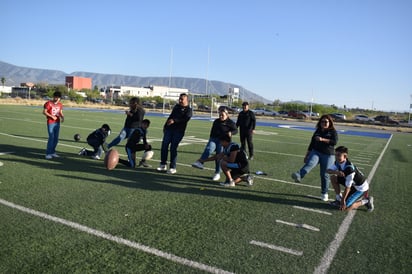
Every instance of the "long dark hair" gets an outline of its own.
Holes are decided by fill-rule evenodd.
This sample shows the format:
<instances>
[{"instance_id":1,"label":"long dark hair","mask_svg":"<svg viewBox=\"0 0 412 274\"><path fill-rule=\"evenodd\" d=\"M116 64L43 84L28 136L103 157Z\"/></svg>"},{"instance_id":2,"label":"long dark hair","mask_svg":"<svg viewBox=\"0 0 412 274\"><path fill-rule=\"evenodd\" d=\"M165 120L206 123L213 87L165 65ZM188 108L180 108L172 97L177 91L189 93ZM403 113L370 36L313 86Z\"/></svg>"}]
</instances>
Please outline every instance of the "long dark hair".
<instances>
[{"instance_id":1,"label":"long dark hair","mask_svg":"<svg viewBox=\"0 0 412 274\"><path fill-rule=\"evenodd\" d=\"M334 122L331 116L327 114L325 114L321 116L316 125L317 130L318 129L321 129L321 122L324 118L325 119L329 120L329 124L328 129L330 129L335 130L334 123Z\"/></svg>"}]
</instances>

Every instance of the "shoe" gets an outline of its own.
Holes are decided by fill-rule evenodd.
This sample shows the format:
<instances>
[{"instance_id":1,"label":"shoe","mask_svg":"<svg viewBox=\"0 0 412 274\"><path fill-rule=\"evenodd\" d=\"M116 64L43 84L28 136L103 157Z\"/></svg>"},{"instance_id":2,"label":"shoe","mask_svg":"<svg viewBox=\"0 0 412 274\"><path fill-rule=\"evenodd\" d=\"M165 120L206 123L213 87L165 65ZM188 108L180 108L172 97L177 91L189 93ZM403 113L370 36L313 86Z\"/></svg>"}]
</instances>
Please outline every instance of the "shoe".
<instances>
[{"instance_id":1,"label":"shoe","mask_svg":"<svg viewBox=\"0 0 412 274\"><path fill-rule=\"evenodd\" d=\"M54 157L50 154L47 154L45 157L45 159L49 159L48 160L53 158Z\"/></svg>"},{"instance_id":2,"label":"shoe","mask_svg":"<svg viewBox=\"0 0 412 274\"><path fill-rule=\"evenodd\" d=\"M178 171L174 168L171 168L166 172L169 174L174 174Z\"/></svg>"},{"instance_id":3,"label":"shoe","mask_svg":"<svg viewBox=\"0 0 412 274\"><path fill-rule=\"evenodd\" d=\"M253 176L249 175L246 176L246 181L248 186L252 186L254 182L253 180Z\"/></svg>"},{"instance_id":4,"label":"shoe","mask_svg":"<svg viewBox=\"0 0 412 274\"><path fill-rule=\"evenodd\" d=\"M55 153L50 155L55 158L57 158L61 157L57 154Z\"/></svg>"},{"instance_id":5,"label":"shoe","mask_svg":"<svg viewBox=\"0 0 412 274\"><path fill-rule=\"evenodd\" d=\"M140 161L138 165L138 167L144 166L142 167L148 168L152 166L148 164L144 161Z\"/></svg>"},{"instance_id":6,"label":"shoe","mask_svg":"<svg viewBox=\"0 0 412 274\"><path fill-rule=\"evenodd\" d=\"M235 187L236 184L235 184L234 180L230 180L229 182L225 182L224 184L221 183L222 186L227 187Z\"/></svg>"},{"instance_id":7,"label":"shoe","mask_svg":"<svg viewBox=\"0 0 412 274\"><path fill-rule=\"evenodd\" d=\"M200 169L204 169L204 167L202 163L198 161L197 161L193 163L192 166L192 167Z\"/></svg>"},{"instance_id":8,"label":"shoe","mask_svg":"<svg viewBox=\"0 0 412 274\"><path fill-rule=\"evenodd\" d=\"M254 160L254 156L253 155L249 157L249 160Z\"/></svg>"},{"instance_id":9,"label":"shoe","mask_svg":"<svg viewBox=\"0 0 412 274\"><path fill-rule=\"evenodd\" d=\"M86 155L86 149L84 148L82 148L78 154L78 155L82 156Z\"/></svg>"},{"instance_id":10,"label":"shoe","mask_svg":"<svg viewBox=\"0 0 412 274\"><path fill-rule=\"evenodd\" d=\"M220 173L215 173L213 177L212 178L213 181L219 181L220 179Z\"/></svg>"},{"instance_id":11,"label":"shoe","mask_svg":"<svg viewBox=\"0 0 412 274\"><path fill-rule=\"evenodd\" d=\"M297 172L291 174L292 180L293 178L296 183L301 183L301 177L299 173Z\"/></svg>"},{"instance_id":12,"label":"shoe","mask_svg":"<svg viewBox=\"0 0 412 274\"><path fill-rule=\"evenodd\" d=\"M372 212L374 209L373 196L370 196L369 199L369 201L366 205L368 209L368 212Z\"/></svg>"},{"instance_id":13,"label":"shoe","mask_svg":"<svg viewBox=\"0 0 412 274\"><path fill-rule=\"evenodd\" d=\"M332 206L337 207L339 208L341 204L341 201L336 200L335 201L328 203Z\"/></svg>"},{"instance_id":14,"label":"shoe","mask_svg":"<svg viewBox=\"0 0 412 274\"><path fill-rule=\"evenodd\" d=\"M323 194L321 196L321 200L324 201L328 201L329 200L328 197L328 193Z\"/></svg>"},{"instance_id":15,"label":"shoe","mask_svg":"<svg viewBox=\"0 0 412 274\"><path fill-rule=\"evenodd\" d=\"M157 169L157 171L163 171L161 172L166 171L167 171L167 169L166 165L160 164L160 165Z\"/></svg>"},{"instance_id":16,"label":"shoe","mask_svg":"<svg viewBox=\"0 0 412 274\"><path fill-rule=\"evenodd\" d=\"M94 155L92 156L91 157L91 158L96 160L100 160L100 157L98 155Z\"/></svg>"}]
</instances>

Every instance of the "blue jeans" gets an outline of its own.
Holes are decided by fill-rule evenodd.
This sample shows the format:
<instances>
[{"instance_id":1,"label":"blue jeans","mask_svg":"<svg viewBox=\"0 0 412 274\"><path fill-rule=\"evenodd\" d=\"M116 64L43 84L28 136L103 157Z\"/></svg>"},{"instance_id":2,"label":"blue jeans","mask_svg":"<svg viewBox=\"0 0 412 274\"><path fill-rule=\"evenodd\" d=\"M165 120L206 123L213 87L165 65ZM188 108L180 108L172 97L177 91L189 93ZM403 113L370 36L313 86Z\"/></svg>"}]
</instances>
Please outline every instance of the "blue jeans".
<instances>
[{"instance_id":1,"label":"blue jeans","mask_svg":"<svg viewBox=\"0 0 412 274\"><path fill-rule=\"evenodd\" d=\"M56 152L55 150L58 143L59 137L60 123L50 123L52 124L47 124L48 135L48 139L46 151L46 155L53 154Z\"/></svg>"},{"instance_id":2,"label":"blue jeans","mask_svg":"<svg viewBox=\"0 0 412 274\"><path fill-rule=\"evenodd\" d=\"M127 138L134 132L135 128L123 128L117 137L108 144L108 148L110 148L117 145L118 144L123 140Z\"/></svg>"},{"instance_id":3,"label":"blue jeans","mask_svg":"<svg viewBox=\"0 0 412 274\"><path fill-rule=\"evenodd\" d=\"M221 152L222 152L222 148L219 138L210 138L200 158L202 160L207 159L214 151L217 154ZM220 164L218 161L215 161L215 173L220 173L221 169Z\"/></svg>"},{"instance_id":4,"label":"blue jeans","mask_svg":"<svg viewBox=\"0 0 412 274\"><path fill-rule=\"evenodd\" d=\"M184 136L184 132L175 130L165 129L161 147L161 165L166 165L168 153L169 146L170 144L170 168L176 168L177 158L177 149L179 144L183 138Z\"/></svg>"},{"instance_id":5,"label":"blue jeans","mask_svg":"<svg viewBox=\"0 0 412 274\"><path fill-rule=\"evenodd\" d=\"M301 178L304 178L305 175L310 172L313 168L319 164L320 166L321 188L321 193L324 194L328 193L328 189L330 184L330 175L326 172L327 168L329 168L334 163L335 157L334 155L324 154L319 152L315 150L312 150L308 156L307 161L305 164L299 171Z\"/></svg>"}]
</instances>

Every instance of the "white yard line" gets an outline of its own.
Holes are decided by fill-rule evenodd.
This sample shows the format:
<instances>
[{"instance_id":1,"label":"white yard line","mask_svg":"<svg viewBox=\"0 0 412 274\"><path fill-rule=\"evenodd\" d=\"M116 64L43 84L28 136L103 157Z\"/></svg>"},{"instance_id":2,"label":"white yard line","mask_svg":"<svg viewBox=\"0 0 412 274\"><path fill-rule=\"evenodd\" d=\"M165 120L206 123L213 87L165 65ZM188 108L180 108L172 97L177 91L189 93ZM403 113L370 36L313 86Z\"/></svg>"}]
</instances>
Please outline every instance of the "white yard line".
<instances>
[{"instance_id":1,"label":"white yard line","mask_svg":"<svg viewBox=\"0 0 412 274\"><path fill-rule=\"evenodd\" d=\"M85 232L94 236L101 238L139 250L143 252L151 254L185 266L205 271L211 273L233 273L218 268L194 261L165 252L148 246L106 233L102 231L91 228L80 224L57 217L38 211L15 204L2 199L0 199L0 204L2 204L9 207L38 217L57 223L70 227L81 232Z\"/></svg>"},{"instance_id":2,"label":"white yard line","mask_svg":"<svg viewBox=\"0 0 412 274\"><path fill-rule=\"evenodd\" d=\"M276 220L277 223L279 223L291 226L298 228L302 228L307 229L312 231L316 231L316 232L320 231L320 229L313 226L312 226L305 224L300 224L288 222L280 220Z\"/></svg>"},{"instance_id":3,"label":"white yard line","mask_svg":"<svg viewBox=\"0 0 412 274\"><path fill-rule=\"evenodd\" d=\"M265 243L257 241L252 240L251 242L250 240L250 244L256 245L258 246L267 248L279 251L286 253L287 253L298 256L302 256L303 254L303 252L302 251L298 251L283 247Z\"/></svg>"},{"instance_id":4,"label":"white yard line","mask_svg":"<svg viewBox=\"0 0 412 274\"><path fill-rule=\"evenodd\" d=\"M293 206L293 208L299 209L312 212L328 215L332 215L332 213L326 211L318 210L310 208L299 206Z\"/></svg>"}]
</instances>

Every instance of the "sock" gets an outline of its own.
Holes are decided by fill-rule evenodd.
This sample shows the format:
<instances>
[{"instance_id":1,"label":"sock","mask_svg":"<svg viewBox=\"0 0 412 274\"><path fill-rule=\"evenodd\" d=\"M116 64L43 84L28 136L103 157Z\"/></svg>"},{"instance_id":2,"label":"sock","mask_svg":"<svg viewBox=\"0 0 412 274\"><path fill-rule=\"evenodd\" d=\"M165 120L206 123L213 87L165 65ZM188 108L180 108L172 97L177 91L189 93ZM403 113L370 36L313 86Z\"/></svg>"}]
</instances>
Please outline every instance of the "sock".
<instances>
[{"instance_id":1,"label":"sock","mask_svg":"<svg viewBox=\"0 0 412 274\"><path fill-rule=\"evenodd\" d=\"M369 201L368 199L362 199L361 201L361 205L364 205L370 202Z\"/></svg>"}]
</instances>

